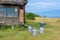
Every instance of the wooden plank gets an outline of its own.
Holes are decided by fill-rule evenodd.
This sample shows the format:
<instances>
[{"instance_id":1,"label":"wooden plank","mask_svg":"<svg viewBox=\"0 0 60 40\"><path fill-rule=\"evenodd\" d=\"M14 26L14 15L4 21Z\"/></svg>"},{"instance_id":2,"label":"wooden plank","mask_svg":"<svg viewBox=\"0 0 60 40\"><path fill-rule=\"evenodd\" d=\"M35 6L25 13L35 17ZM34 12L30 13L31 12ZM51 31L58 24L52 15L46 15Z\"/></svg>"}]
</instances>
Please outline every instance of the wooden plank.
<instances>
[{"instance_id":1,"label":"wooden plank","mask_svg":"<svg viewBox=\"0 0 60 40\"><path fill-rule=\"evenodd\" d=\"M19 4L17 5L23 5L27 3L27 0L0 0L0 4L17 4L15 5Z\"/></svg>"}]
</instances>

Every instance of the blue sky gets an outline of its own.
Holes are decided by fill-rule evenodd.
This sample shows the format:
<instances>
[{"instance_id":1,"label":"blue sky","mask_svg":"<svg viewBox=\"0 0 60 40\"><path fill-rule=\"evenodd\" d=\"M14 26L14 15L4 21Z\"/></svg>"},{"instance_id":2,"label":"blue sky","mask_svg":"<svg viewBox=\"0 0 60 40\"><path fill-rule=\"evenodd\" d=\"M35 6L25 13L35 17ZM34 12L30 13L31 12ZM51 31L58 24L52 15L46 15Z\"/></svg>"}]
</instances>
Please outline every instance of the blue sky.
<instances>
[{"instance_id":1,"label":"blue sky","mask_svg":"<svg viewBox=\"0 0 60 40\"><path fill-rule=\"evenodd\" d=\"M32 12L42 16L55 16L56 18L56 16L59 17L60 17L60 0L28 0L28 4L26 6L26 12Z\"/></svg>"}]
</instances>

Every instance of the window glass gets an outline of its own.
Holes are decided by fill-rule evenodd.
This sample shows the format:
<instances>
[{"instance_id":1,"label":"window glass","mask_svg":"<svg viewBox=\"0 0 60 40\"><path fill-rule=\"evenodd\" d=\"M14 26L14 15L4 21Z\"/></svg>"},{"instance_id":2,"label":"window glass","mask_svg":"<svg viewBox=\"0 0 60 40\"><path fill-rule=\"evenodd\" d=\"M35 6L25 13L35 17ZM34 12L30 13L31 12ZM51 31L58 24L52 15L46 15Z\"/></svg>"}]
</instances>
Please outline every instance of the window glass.
<instances>
[{"instance_id":1,"label":"window glass","mask_svg":"<svg viewBox=\"0 0 60 40\"><path fill-rule=\"evenodd\" d=\"M17 17L18 15L18 9L17 8L9 7L0 7L0 16L12 17Z\"/></svg>"},{"instance_id":2,"label":"window glass","mask_svg":"<svg viewBox=\"0 0 60 40\"><path fill-rule=\"evenodd\" d=\"M9 17L17 17L18 15L18 11L14 11L18 8L6 8L6 16Z\"/></svg>"},{"instance_id":3,"label":"window glass","mask_svg":"<svg viewBox=\"0 0 60 40\"><path fill-rule=\"evenodd\" d=\"M0 7L0 16L5 16L6 10L5 9L7 8L3 7L4 8Z\"/></svg>"}]
</instances>

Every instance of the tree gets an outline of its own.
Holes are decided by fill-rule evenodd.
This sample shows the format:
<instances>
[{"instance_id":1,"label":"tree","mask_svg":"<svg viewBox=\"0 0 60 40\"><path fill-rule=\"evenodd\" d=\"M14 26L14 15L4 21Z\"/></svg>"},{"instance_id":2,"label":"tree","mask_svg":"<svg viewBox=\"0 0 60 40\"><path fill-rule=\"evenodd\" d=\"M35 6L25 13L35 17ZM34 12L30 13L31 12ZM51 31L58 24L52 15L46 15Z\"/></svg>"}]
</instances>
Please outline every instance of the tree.
<instances>
[{"instance_id":1,"label":"tree","mask_svg":"<svg viewBox=\"0 0 60 40\"><path fill-rule=\"evenodd\" d=\"M25 14L25 18L28 19L34 20L36 18L34 17L38 17L40 16L31 12L29 12Z\"/></svg>"},{"instance_id":2,"label":"tree","mask_svg":"<svg viewBox=\"0 0 60 40\"><path fill-rule=\"evenodd\" d=\"M29 13L25 13L27 14L25 15L27 19L34 19L34 14L30 12Z\"/></svg>"}]
</instances>

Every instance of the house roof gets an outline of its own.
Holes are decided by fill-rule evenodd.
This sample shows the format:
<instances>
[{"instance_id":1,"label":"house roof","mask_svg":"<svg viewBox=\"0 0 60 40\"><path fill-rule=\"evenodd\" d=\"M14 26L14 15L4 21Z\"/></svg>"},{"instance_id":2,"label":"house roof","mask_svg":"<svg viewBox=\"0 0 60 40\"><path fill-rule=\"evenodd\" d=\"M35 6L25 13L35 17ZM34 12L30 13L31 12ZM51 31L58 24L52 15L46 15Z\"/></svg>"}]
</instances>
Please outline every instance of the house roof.
<instances>
[{"instance_id":1,"label":"house roof","mask_svg":"<svg viewBox=\"0 0 60 40\"><path fill-rule=\"evenodd\" d=\"M13 4L24 5L27 3L27 0L0 0L0 4Z\"/></svg>"}]
</instances>

